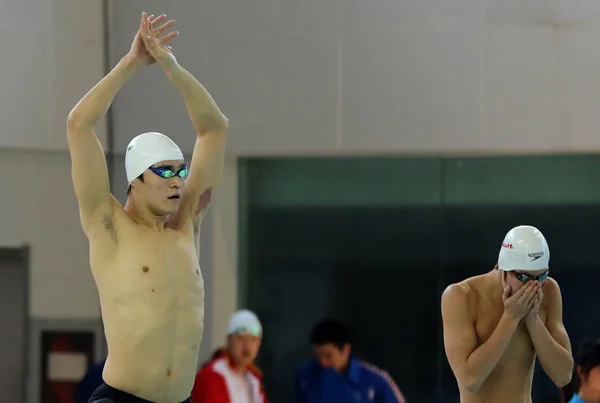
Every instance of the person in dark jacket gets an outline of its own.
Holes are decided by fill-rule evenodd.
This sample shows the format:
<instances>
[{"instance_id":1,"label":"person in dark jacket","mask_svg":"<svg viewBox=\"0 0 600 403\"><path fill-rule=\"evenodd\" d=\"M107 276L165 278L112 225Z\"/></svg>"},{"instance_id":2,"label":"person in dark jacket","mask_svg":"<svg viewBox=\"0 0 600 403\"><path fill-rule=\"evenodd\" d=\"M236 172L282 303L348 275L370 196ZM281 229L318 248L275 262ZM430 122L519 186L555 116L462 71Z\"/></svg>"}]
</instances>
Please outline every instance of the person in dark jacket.
<instances>
[{"instance_id":1,"label":"person in dark jacket","mask_svg":"<svg viewBox=\"0 0 600 403\"><path fill-rule=\"evenodd\" d=\"M353 356L351 350L351 339L349 330L342 322L332 319L327 319L318 323L314 328L311 335L311 341L316 357L304 365L297 373L295 384L295 403L353 403L357 402L382 403L406 403L405 398L394 381L388 373L374 365L360 360Z\"/></svg>"}]
</instances>

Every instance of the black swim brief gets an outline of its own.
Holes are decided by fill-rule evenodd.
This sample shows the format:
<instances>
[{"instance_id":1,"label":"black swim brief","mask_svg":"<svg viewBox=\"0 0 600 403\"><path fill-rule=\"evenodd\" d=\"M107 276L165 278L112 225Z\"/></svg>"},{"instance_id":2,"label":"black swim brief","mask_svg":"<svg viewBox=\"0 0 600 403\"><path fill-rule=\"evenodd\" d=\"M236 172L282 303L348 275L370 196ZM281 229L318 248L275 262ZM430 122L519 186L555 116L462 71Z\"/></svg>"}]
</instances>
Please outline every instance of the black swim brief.
<instances>
[{"instance_id":1,"label":"black swim brief","mask_svg":"<svg viewBox=\"0 0 600 403\"><path fill-rule=\"evenodd\" d=\"M140 398L128 393L114 388L104 383L97 388L89 399L88 403L154 403L147 400ZM189 398L180 403L191 403L191 398Z\"/></svg>"}]
</instances>

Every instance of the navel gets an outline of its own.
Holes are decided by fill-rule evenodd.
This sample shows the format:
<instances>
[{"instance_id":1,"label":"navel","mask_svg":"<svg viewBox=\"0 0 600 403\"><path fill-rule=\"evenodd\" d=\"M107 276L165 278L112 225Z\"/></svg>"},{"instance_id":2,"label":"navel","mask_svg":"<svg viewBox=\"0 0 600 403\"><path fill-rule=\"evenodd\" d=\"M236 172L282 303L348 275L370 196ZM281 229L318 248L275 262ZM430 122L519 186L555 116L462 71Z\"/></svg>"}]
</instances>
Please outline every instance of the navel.
<instances>
[{"instance_id":1,"label":"navel","mask_svg":"<svg viewBox=\"0 0 600 403\"><path fill-rule=\"evenodd\" d=\"M196 274L199 275L199 272L197 268L196 270Z\"/></svg>"},{"instance_id":2,"label":"navel","mask_svg":"<svg viewBox=\"0 0 600 403\"><path fill-rule=\"evenodd\" d=\"M167 377L170 377L172 375L172 371L173 370L169 369L167 371Z\"/></svg>"},{"instance_id":3,"label":"navel","mask_svg":"<svg viewBox=\"0 0 600 403\"><path fill-rule=\"evenodd\" d=\"M155 292L155 289L150 290L153 292Z\"/></svg>"},{"instance_id":4,"label":"navel","mask_svg":"<svg viewBox=\"0 0 600 403\"><path fill-rule=\"evenodd\" d=\"M146 273L147 272L149 272L149 267L145 266L143 266L142 271Z\"/></svg>"}]
</instances>

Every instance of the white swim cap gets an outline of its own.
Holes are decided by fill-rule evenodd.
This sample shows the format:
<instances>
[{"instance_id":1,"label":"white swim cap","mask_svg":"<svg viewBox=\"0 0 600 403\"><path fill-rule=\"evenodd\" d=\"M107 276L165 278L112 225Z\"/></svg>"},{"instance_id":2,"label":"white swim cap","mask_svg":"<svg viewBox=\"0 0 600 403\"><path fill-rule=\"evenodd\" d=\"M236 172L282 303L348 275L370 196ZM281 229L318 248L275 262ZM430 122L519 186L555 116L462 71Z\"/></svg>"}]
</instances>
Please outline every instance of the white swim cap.
<instances>
[{"instance_id":1,"label":"white swim cap","mask_svg":"<svg viewBox=\"0 0 600 403\"><path fill-rule=\"evenodd\" d=\"M127 148L125 159L126 176L129 184L138 177L151 166L161 161L170 160L185 160L181 150L170 138L163 134L156 132L148 132L136 136L129 144Z\"/></svg>"},{"instance_id":2,"label":"white swim cap","mask_svg":"<svg viewBox=\"0 0 600 403\"><path fill-rule=\"evenodd\" d=\"M227 330L227 335L236 334L249 334L258 336L262 335L262 327L260 322L256 315L252 312L248 310L240 310L233 314L230 319L229 324Z\"/></svg>"},{"instance_id":3,"label":"white swim cap","mask_svg":"<svg viewBox=\"0 0 600 403\"><path fill-rule=\"evenodd\" d=\"M548 245L544 236L538 229L532 226L522 225L512 229L506 234L499 253L498 262L498 268L505 271L519 270L526 271L531 271L548 269L550 256Z\"/></svg>"}]
</instances>

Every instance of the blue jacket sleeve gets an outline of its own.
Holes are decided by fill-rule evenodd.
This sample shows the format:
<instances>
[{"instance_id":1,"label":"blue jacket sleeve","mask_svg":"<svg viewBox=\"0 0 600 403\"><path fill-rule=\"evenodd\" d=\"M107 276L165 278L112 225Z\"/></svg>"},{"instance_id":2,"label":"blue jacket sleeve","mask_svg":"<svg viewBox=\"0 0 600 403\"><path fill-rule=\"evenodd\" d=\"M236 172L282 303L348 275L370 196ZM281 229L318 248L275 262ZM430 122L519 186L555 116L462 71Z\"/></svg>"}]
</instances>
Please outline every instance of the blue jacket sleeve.
<instances>
[{"instance_id":1,"label":"blue jacket sleeve","mask_svg":"<svg viewBox=\"0 0 600 403\"><path fill-rule=\"evenodd\" d=\"M407 403L407 402L400 390L394 381L387 373L383 372L381 375L381 380L382 380L379 392L379 396L375 399L376 403Z\"/></svg>"},{"instance_id":2,"label":"blue jacket sleeve","mask_svg":"<svg viewBox=\"0 0 600 403\"><path fill-rule=\"evenodd\" d=\"M307 395L303 384L303 380L302 371L299 371L296 375L295 380L294 389L294 403L308 403Z\"/></svg>"}]
</instances>

